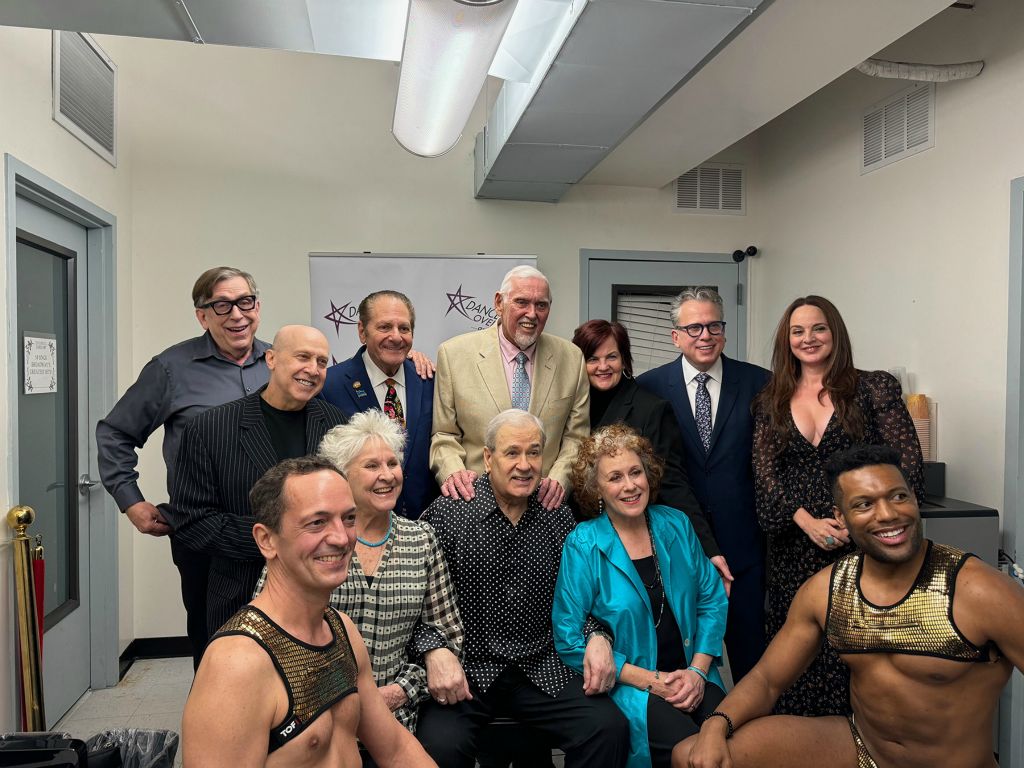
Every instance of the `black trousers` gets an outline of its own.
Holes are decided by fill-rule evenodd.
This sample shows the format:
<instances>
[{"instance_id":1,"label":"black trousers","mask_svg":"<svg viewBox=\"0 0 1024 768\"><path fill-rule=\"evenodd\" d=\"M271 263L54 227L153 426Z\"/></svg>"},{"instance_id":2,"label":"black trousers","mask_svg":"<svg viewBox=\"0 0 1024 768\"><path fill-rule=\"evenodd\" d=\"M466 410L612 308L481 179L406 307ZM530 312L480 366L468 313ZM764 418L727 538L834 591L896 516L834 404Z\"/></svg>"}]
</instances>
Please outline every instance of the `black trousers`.
<instances>
[{"instance_id":1,"label":"black trousers","mask_svg":"<svg viewBox=\"0 0 1024 768\"><path fill-rule=\"evenodd\" d=\"M187 617L187 634L193 655L194 669L198 667L209 636L207 632L207 593L210 559L208 555L190 549L179 543L175 536L171 535L171 549L172 559L180 574L182 598Z\"/></svg>"},{"instance_id":2,"label":"black trousers","mask_svg":"<svg viewBox=\"0 0 1024 768\"><path fill-rule=\"evenodd\" d=\"M757 565L736 574L729 600L725 642L728 653L730 671L735 684L752 669L760 659L767 646L765 626L765 596L766 590L764 569L762 565Z\"/></svg>"},{"instance_id":3,"label":"black trousers","mask_svg":"<svg viewBox=\"0 0 1024 768\"><path fill-rule=\"evenodd\" d=\"M702 723L719 705L725 697L725 692L715 684L707 683L702 701L693 712L686 712L675 707L656 695L648 695L647 724L650 753L653 768L670 768L672 751L675 745L698 732Z\"/></svg>"},{"instance_id":4,"label":"black trousers","mask_svg":"<svg viewBox=\"0 0 1024 768\"><path fill-rule=\"evenodd\" d=\"M484 693L471 685L472 699L453 706L442 706L431 700L421 706L417 736L426 750L441 768L472 768L475 761L481 729L496 716L511 717L541 733L553 744L565 752L565 768L618 768L625 764L629 750L628 723L618 708L607 695L591 697L584 696L581 677L575 675L556 697L549 696L534 685L518 667L510 666Z\"/></svg>"}]
</instances>

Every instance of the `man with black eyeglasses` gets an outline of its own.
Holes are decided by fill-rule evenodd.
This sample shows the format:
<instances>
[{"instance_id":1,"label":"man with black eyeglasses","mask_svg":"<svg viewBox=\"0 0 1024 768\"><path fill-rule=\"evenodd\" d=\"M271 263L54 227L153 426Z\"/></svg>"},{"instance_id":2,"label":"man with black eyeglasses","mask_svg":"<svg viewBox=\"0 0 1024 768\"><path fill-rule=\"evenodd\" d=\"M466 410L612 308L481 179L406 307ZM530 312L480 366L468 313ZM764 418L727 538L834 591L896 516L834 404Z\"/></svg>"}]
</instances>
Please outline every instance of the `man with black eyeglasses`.
<instances>
[{"instance_id":1,"label":"man with black eyeglasses","mask_svg":"<svg viewBox=\"0 0 1024 768\"><path fill-rule=\"evenodd\" d=\"M165 349L149 361L106 418L98 423L96 431L99 468L103 485L139 532L158 537L173 533L160 510L145 498L138 484L137 451L160 426L164 427L163 454L167 472L168 495L173 484L178 447L184 425L200 412L255 392L268 383L269 374L263 354L271 345L255 337L260 318L259 293L252 275L235 268L222 266L209 269L198 277L191 292L196 316L205 333ZM171 536L172 558L180 573L182 596L187 615L187 631L197 666L206 640L206 598L210 556L188 549Z\"/></svg>"},{"instance_id":2,"label":"man with black eyeglasses","mask_svg":"<svg viewBox=\"0 0 1024 768\"><path fill-rule=\"evenodd\" d=\"M733 681L739 681L757 662L766 648L764 621L764 541L756 518L752 456L753 430L752 401L769 380L770 372L758 366L729 359L722 354L726 340L722 298L713 288L692 286L676 297L671 310L674 323L672 340L681 353L680 358L638 376L637 384L671 403L683 435L689 481L711 524L722 553L711 559L721 574L730 595L727 627L725 639Z\"/></svg>"}]
</instances>

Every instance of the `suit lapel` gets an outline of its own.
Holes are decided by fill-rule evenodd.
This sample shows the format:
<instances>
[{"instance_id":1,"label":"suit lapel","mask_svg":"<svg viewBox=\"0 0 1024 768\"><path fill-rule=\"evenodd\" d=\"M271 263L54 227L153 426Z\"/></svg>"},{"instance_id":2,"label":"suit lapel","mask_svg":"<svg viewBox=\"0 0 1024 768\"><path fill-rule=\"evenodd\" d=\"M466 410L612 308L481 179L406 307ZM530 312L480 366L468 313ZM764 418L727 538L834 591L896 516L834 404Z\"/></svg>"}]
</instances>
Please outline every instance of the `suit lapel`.
<instances>
[{"instance_id":1,"label":"suit lapel","mask_svg":"<svg viewBox=\"0 0 1024 768\"><path fill-rule=\"evenodd\" d=\"M722 433L737 400L738 390L738 383L735 376L729 375L730 361L723 356L722 378L719 401L712 433L710 447L708 453L713 451L719 437Z\"/></svg>"},{"instance_id":2,"label":"suit lapel","mask_svg":"<svg viewBox=\"0 0 1024 768\"><path fill-rule=\"evenodd\" d=\"M533 364L533 381L531 385L530 411L536 415L540 414L547 400L554 377L555 370L554 355L552 351L545 343L543 333L538 340L536 352Z\"/></svg>"},{"instance_id":3,"label":"suit lapel","mask_svg":"<svg viewBox=\"0 0 1024 768\"><path fill-rule=\"evenodd\" d=\"M499 412L512 408L510 394L497 337L498 322L490 327L491 333L483 336L484 344L478 351L479 359L477 364L479 373Z\"/></svg>"},{"instance_id":4,"label":"suit lapel","mask_svg":"<svg viewBox=\"0 0 1024 768\"><path fill-rule=\"evenodd\" d=\"M678 404L678 410L681 415L680 422L685 439L689 440L692 450L698 455L702 455L704 451L697 429L684 377L682 362L682 355L675 362L675 372L668 377L669 401Z\"/></svg>"},{"instance_id":5,"label":"suit lapel","mask_svg":"<svg viewBox=\"0 0 1024 768\"><path fill-rule=\"evenodd\" d=\"M261 473L273 466L277 461L268 431L263 420L260 405L260 396L262 390L245 398L240 423L239 443L253 464Z\"/></svg>"},{"instance_id":6,"label":"suit lapel","mask_svg":"<svg viewBox=\"0 0 1024 768\"><path fill-rule=\"evenodd\" d=\"M306 454L315 454L319 449L319 445L327 430L327 420L324 412L323 405L320 401L314 399L308 402L305 409L306 417Z\"/></svg>"},{"instance_id":7,"label":"suit lapel","mask_svg":"<svg viewBox=\"0 0 1024 768\"><path fill-rule=\"evenodd\" d=\"M352 364L346 372L344 386L356 412L375 408L379 409L380 405L370 379L362 356L365 346L356 353L352 360Z\"/></svg>"},{"instance_id":8,"label":"suit lapel","mask_svg":"<svg viewBox=\"0 0 1024 768\"><path fill-rule=\"evenodd\" d=\"M633 380L624 380L618 390L609 403L599 423L591 424L592 431L605 426L617 423L626 423L632 409L632 405L637 386Z\"/></svg>"},{"instance_id":9,"label":"suit lapel","mask_svg":"<svg viewBox=\"0 0 1024 768\"><path fill-rule=\"evenodd\" d=\"M421 403L424 387L424 381L415 373L415 368L411 361L406 361L405 369L406 407L405 411L407 435L411 438L415 433L415 428L423 410ZM412 452L411 444L406 446L405 457L407 463Z\"/></svg>"}]
</instances>

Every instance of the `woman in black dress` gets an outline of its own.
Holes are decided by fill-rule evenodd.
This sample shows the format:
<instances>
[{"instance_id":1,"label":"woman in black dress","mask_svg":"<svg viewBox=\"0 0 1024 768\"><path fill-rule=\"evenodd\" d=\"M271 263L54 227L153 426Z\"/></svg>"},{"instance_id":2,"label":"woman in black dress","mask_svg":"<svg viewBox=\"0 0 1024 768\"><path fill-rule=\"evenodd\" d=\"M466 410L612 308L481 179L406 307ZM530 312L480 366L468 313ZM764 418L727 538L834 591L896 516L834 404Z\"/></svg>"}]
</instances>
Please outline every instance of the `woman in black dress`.
<instances>
[{"instance_id":1,"label":"woman in black dress","mask_svg":"<svg viewBox=\"0 0 1024 768\"><path fill-rule=\"evenodd\" d=\"M851 344L847 330L836 307L825 298L813 295L796 299L784 312L776 331L772 360L773 378L755 401L754 467L758 518L768 538L767 584L768 588L767 632L770 640L780 630L795 594L806 579L853 549L846 530L833 515L833 500L823 466L830 455L858 443L887 445L900 452L902 469L919 500L923 501L923 462L919 443L897 379L884 371L860 371L853 367ZM849 675L847 667L827 644L807 672L777 701L776 713L809 716L849 714Z\"/></svg>"},{"instance_id":2,"label":"woman in black dress","mask_svg":"<svg viewBox=\"0 0 1024 768\"><path fill-rule=\"evenodd\" d=\"M705 553L722 575L727 590L733 578L716 542L708 520L692 491L684 464L684 450L681 433L670 403L640 388L632 378L632 360L628 333L620 323L603 320L590 320L577 328L571 341L582 350L590 382L590 417L591 431L616 423L626 424L652 443L656 455L665 461L665 470L657 502L681 510L687 514Z\"/></svg>"}]
</instances>

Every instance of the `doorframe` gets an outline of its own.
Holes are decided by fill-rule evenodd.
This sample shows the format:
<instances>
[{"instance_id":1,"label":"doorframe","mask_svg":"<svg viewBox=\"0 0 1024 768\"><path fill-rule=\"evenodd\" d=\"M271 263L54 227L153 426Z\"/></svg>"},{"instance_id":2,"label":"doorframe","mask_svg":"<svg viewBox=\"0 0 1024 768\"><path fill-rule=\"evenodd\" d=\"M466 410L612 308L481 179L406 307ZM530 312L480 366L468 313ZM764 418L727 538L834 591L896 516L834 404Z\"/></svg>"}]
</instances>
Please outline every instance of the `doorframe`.
<instances>
[{"instance_id":1,"label":"doorframe","mask_svg":"<svg viewBox=\"0 0 1024 768\"><path fill-rule=\"evenodd\" d=\"M19 371L20 343L17 338L16 263L16 241L18 228L16 198L20 196L86 228L88 269L79 271L78 279L85 281L88 305L109 310L92 313L87 331L90 359L87 425L94 425L110 411L116 399L117 342L116 333L116 245L117 225L115 216L9 154L4 153L7 332L7 362L9 371ZM107 495L96 493L90 508L89 560L90 608L90 688L102 688L116 685L119 677L118 637L118 584L117 537L118 515ZM8 408L9 428L7 438L7 466L11 499L17 499L18 469L15 449L18 430L17 408ZM95 441L89 439L87 461L90 477L99 478ZM16 403L20 381L18 376L9 376L7 396L8 404ZM14 627L13 600L9 626ZM11 659L11 679L16 679ZM17 712L16 700L11 711Z\"/></svg>"},{"instance_id":2,"label":"doorframe","mask_svg":"<svg viewBox=\"0 0 1024 768\"><path fill-rule=\"evenodd\" d=\"M654 261L686 263L736 263L730 254L720 253L588 249L580 249L580 279L579 322L585 322L590 316L589 285L590 267L591 261L616 260ZM749 278L748 264L745 260L737 264L740 294L737 298L737 331L735 339L738 359L747 360L748 317L747 302L750 295L748 282Z\"/></svg>"},{"instance_id":3,"label":"doorframe","mask_svg":"<svg viewBox=\"0 0 1024 768\"><path fill-rule=\"evenodd\" d=\"M1004 461L1004 487L1001 547L1016 559L1024 555L1024 521L1021 516L1024 503L1024 405L1021 401L1024 390L1021 383L1024 376L1024 301L1021 294L1024 289L1024 176L1011 181L1008 288L1008 321L1005 438ZM1024 765L1024 676L1014 669L1009 684L1003 691L1000 709L999 746L1000 762L1004 765Z\"/></svg>"}]
</instances>

